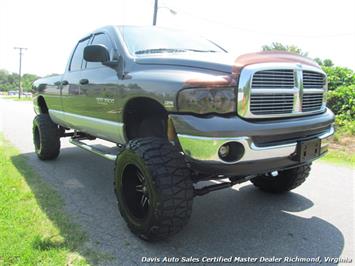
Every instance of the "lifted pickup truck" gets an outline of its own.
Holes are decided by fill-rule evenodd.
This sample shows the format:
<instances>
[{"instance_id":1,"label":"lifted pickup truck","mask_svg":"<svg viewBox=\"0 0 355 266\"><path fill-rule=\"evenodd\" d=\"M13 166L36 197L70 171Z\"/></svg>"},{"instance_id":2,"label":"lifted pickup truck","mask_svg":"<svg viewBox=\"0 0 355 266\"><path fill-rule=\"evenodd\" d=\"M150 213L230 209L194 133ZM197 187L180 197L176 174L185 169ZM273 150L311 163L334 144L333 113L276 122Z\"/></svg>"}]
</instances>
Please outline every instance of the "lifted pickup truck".
<instances>
[{"instance_id":1,"label":"lifted pickup truck","mask_svg":"<svg viewBox=\"0 0 355 266\"><path fill-rule=\"evenodd\" d=\"M114 187L120 212L132 232L144 239L151 240L163 239L177 232L187 223L192 211L192 202L194 197L250 180L257 187L265 191L275 193L285 192L300 186L309 174L311 162L324 154L327 150L325 139L332 135L334 115L326 106L326 75L317 64L310 59L283 52L263 52L248 54L235 58L215 43L189 34L157 27L109 26L97 30L78 41L70 57L64 75L38 79L33 85L36 116L33 123L33 135L35 150L41 160L56 159L60 151L60 137L70 137L71 143L109 159L115 160ZM117 144L116 153L109 153L99 149L87 142L96 138L103 139ZM203 187L196 187L197 181L218 180L214 184Z\"/></svg>"}]
</instances>

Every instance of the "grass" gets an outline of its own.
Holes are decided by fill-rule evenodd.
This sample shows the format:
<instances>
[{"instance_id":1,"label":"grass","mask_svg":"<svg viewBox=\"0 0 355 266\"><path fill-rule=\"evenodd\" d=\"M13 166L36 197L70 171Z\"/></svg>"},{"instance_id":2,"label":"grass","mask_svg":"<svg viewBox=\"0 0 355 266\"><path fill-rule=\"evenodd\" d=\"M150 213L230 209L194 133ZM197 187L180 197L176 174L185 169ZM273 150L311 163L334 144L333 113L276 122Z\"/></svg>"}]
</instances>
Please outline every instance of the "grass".
<instances>
[{"instance_id":1,"label":"grass","mask_svg":"<svg viewBox=\"0 0 355 266\"><path fill-rule=\"evenodd\" d=\"M86 240L86 236L79 226L72 223L63 209L63 202L57 193L44 182L41 178L28 164L25 157L19 154L17 150L13 147L0 135L0 265L86 265L90 263L97 264L101 257L101 255L85 247Z\"/></svg>"},{"instance_id":2,"label":"grass","mask_svg":"<svg viewBox=\"0 0 355 266\"><path fill-rule=\"evenodd\" d=\"M321 160L326 162L353 167L355 168L355 136L345 131L341 129L336 131L335 135L330 139L329 144L329 150L327 154Z\"/></svg>"},{"instance_id":3,"label":"grass","mask_svg":"<svg viewBox=\"0 0 355 266\"><path fill-rule=\"evenodd\" d=\"M354 154L350 154L346 152L337 150L330 149L329 152L320 160L327 162L336 164L341 165L349 166L355 168L355 156Z\"/></svg>"}]
</instances>

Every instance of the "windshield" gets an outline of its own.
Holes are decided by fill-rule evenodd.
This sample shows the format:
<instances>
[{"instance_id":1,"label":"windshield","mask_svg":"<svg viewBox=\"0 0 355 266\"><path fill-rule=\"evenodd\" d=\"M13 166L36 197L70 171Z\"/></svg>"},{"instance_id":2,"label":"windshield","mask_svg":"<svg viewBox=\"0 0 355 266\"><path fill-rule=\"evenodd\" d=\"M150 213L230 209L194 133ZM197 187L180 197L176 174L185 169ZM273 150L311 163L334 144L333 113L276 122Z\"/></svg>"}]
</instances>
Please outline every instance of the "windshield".
<instances>
[{"instance_id":1,"label":"windshield","mask_svg":"<svg viewBox=\"0 0 355 266\"><path fill-rule=\"evenodd\" d=\"M200 53L207 53L226 52L211 41L202 38L191 34L180 31L175 31L157 27L122 26L119 29L122 35L128 49L131 54L137 56L143 56L148 54L171 53L191 52Z\"/></svg>"}]
</instances>

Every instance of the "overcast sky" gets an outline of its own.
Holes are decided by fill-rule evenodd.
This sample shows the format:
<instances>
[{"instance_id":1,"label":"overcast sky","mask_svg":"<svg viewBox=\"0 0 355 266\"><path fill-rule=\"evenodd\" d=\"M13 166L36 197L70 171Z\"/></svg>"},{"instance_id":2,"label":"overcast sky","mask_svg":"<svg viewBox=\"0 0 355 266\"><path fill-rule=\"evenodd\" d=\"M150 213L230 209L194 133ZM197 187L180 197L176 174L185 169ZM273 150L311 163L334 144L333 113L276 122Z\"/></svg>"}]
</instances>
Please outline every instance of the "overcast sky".
<instances>
[{"instance_id":1,"label":"overcast sky","mask_svg":"<svg viewBox=\"0 0 355 266\"><path fill-rule=\"evenodd\" d=\"M260 50L262 45L269 44L274 41L296 45L308 52L310 57L331 58L335 64L355 69L355 0L299 0L295 1L281 0L161 0L158 18L158 25L171 28L184 29L201 35L215 41L235 55ZM23 59L23 73L32 73L40 75L63 72L68 57L78 39L96 28L111 24L150 25L152 21L153 4L154 0L102 0L98 1L84 0L1 0L0 9L0 69L6 69L12 72L18 72L18 51L13 50L14 46L28 47ZM164 6L172 9L178 13L173 16Z\"/></svg>"}]
</instances>

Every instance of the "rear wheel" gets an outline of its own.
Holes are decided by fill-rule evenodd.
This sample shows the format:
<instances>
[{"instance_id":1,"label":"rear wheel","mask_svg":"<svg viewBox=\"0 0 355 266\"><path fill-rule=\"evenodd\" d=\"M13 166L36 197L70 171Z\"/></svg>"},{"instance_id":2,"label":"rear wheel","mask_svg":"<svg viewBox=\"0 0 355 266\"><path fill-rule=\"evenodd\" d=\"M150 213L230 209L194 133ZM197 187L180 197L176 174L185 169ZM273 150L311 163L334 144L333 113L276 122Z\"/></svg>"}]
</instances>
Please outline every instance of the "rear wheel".
<instances>
[{"instance_id":1,"label":"rear wheel","mask_svg":"<svg viewBox=\"0 0 355 266\"><path fill-rule=\"evenodd\" d=\"M166 238L180 231L188 221L190 217L192 209L193 193L193 188L189 170L186 166L183 156L179 153L177 149L164 139L153 137L131 140L117 158L115 170L115 190L118 201L119 210L132 232L145 240L157 240Z\"/></svg>"},{"instance_id":2,"label":"rear wheel","mask_svg":"<svg viewBox=\"0 0 355 266\"><path fill-rule=\"evenodd\" d=\"M39 114L34 118L33 123L33 140L35 148L35 151L39 159L44 160L51 160L57 158L59 154L60 150L60 131L57 125L53 123L48 114Z\"/></svg>"},{"instance_id":3,"label":"rear wheel","mask_svg":"<svg viewBox=\"0 0 355 266\"><path fill-rule=\"evenodd\" d=\"M264 191L274 193L280 193L289 191L301 185L305 181L309 174L311 169L311 165L307 164L302 166L282 171L279 171L278 175L274 177L275 176L269 175L261 175L251 179L251 182L257 187Z\"/></svg>"}]
</instances>

